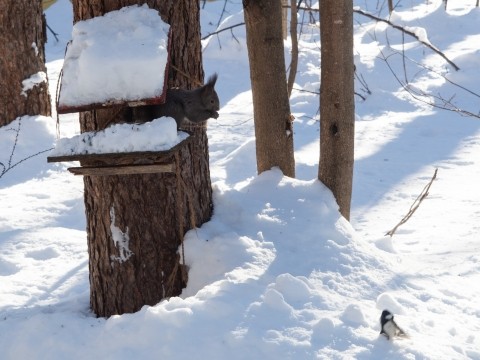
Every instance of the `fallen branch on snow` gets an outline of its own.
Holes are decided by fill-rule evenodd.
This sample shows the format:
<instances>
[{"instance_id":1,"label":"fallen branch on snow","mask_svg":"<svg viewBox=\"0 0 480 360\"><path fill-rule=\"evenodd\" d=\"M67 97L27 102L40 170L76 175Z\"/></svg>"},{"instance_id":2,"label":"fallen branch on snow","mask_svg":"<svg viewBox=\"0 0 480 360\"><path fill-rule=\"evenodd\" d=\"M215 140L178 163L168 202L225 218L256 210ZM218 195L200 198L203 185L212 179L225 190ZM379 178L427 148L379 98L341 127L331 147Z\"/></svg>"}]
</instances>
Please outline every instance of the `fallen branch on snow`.
<instances>
[{"instance_id":1,"label":"fallen branch on snow","mask_svg":"<svg viewBox=\"0 0 480 360\"><path fill-rule=\"evenodd\" d=\"M406 223L418 208L423 200L428 196L429 192L429 190L433 182L436 178L438 170L438 168L436 168L434 173L429 183L428 183L414 202L410 208L408 212L394 228L386 233L385 236L388 235L391 237L402 224Z\"/></svg>"}]
</instances>

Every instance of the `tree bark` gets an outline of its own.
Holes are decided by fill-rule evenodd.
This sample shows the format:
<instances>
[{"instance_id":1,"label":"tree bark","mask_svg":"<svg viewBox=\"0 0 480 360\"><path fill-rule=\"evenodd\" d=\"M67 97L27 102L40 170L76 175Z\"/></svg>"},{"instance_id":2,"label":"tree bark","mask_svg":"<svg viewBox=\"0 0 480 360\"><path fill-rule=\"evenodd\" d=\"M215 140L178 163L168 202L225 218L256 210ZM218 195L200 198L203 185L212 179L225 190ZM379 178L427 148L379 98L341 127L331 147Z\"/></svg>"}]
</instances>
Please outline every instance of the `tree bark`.
<instances>
[{"instance_id":1,"label":"tree bark","mask_svg":"<svg viewBox=\"0 0 480 360\"><path fill-rule=\"evenodd\" d=\"M46 40L46 22L42 13L42 0L0 0L0 82L1 86L0 95L0 127L8 124L18 117L26 115L51 115L51 105L46 74L44 45ZM29 79L37 74L38 84L28 90L24 88L23 81Z\"/></svg>"},{"instance_id":2,"label":"tree bark","mask_svg":"<svg viewBox=\"0 0 480 360\"><path fill-rule=\"evenodd\" d=\"M320 100L320 155L319 178L333 193L339 206L341 214L348 220L350 216L350 212L354 158L354 127L355 123L354 104L354 71L353 48L353 5L352 0L341 0L337 1L320 1L321 42L321 77Z\"/></svg>"},{"instance_id":3,"label":"tree bark","mask_svg":"<svg viewBox=\"0 0 480 360\"><path fill-rule=\"evenodd\" d=\"M282 29L283 39L286 40L288 36L288 7L287 9L288 4L288 0L282 0Z\"/></svg>"},{"instance_id":4,"label":"tree bark","mask_svg":"<svg viewBox=\"0 0 480 360\"><path fill-rule=\"evenodd\" d=\"M103 176L84 176L90 277L90 301L92 309L99 317L137 311L144 305L154 305L166 297L179 295L186 284L185 272L179 262L178 250L186 231L209 220L212 212L212 194L208 158L208 142L205 126L186 128L194 133L194 139L176 155L166 158L165 162L173 162L176 170L174 174L155 174ZM185 88L192 88L195 82L203 82L199 19L199 4L197 0L177 0L173 3L159 0L146 1L150 7L159 10L163 20L171 25L172 36L171 65L168 82L169 87L179 86ZM138 0L74 0L74 21L83 20L126 6L145 2ZM132 113L120 107L84 112L80 114L81 132L100 130ZM190 76L187 78L175 69L176 67ZM128 252L124 247L128 243Z\"/></svg>"},{"instance_id":5,"label":"tree bark","mask_svg":"<svg viewBox=\"0 0 480 360\"><path fill-rule=\"evenodd\" d=\"M244 14L246 26L248 52L253 100L256 144L257 169L258 173L269 170L273 167L279 167L286 176L295 177L295 166L293 148L293 137L292 122L288 97L283 40L282 35L282 11L281 2L277 0L243 0Z\"/></svg>"}]
</instances>

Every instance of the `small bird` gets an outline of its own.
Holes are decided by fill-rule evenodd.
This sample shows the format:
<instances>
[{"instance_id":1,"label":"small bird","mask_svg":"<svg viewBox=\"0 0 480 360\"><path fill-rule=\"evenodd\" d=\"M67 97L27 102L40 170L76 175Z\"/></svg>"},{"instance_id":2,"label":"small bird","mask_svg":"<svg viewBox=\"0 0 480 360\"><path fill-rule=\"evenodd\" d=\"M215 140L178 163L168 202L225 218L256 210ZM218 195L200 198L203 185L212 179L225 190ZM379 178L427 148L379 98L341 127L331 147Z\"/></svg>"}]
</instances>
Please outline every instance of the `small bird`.
<instances>
[{"instance_id":1,"label":"small bird","mask_svg":"<svg viewBox=\"0 0 480 360\"><path fill-rule=\"evenodd\" d=\"M387 310L383 310L380 319L381 329L380 334L384 335L388 340L392 339L395 337L408 337L406 333L398 326L394 320L394 316L391 312Z\"/></svg>"}]
</instances>

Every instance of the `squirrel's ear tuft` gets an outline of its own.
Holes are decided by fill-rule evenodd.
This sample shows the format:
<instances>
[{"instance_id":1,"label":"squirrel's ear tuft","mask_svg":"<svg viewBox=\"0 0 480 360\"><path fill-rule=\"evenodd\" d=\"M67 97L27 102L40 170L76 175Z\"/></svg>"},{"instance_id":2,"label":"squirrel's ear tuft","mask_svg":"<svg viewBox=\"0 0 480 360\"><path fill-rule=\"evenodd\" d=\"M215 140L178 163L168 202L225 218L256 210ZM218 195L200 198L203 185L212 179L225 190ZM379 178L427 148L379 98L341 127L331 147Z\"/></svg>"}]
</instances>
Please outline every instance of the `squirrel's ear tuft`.
<instances>
[{"instance_id":1,"label":"squirrel's ear tuft","mask_svg":"<svg viewBox=\"0 0 480 360\"><path fill-rule=\"evenodd\" d=\"M217 73L214 73L213 75L209 77L207 82L206 84L207 86L214 87L216 83L218 77Z\"/></svg>"}]
</instances>

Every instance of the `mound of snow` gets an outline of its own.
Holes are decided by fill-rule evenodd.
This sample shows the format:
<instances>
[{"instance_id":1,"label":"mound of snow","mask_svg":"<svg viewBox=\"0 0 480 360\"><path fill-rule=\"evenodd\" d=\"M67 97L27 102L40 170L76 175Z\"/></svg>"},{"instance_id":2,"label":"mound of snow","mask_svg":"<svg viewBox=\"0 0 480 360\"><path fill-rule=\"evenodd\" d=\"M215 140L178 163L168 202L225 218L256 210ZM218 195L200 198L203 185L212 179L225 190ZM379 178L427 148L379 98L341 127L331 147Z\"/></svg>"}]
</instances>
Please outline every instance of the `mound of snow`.
<instances>
[{"instance_id":1,"label":"mound of snow","mask_svg":"<svg viewBox=\"0 0 480 360\"><path fill-rule=\"evenodd\" d=\"M184 132L177 132L177 126L174 119L165 117L141 124L115 124L103 130L95 132L86 132L71 138L62 138L57 141L55 149L51 152L50 156L59 156L79 154L94 154L144 151L165 151L170 149L185 139L190 135Z\"/></svg>"}]
</instances>

